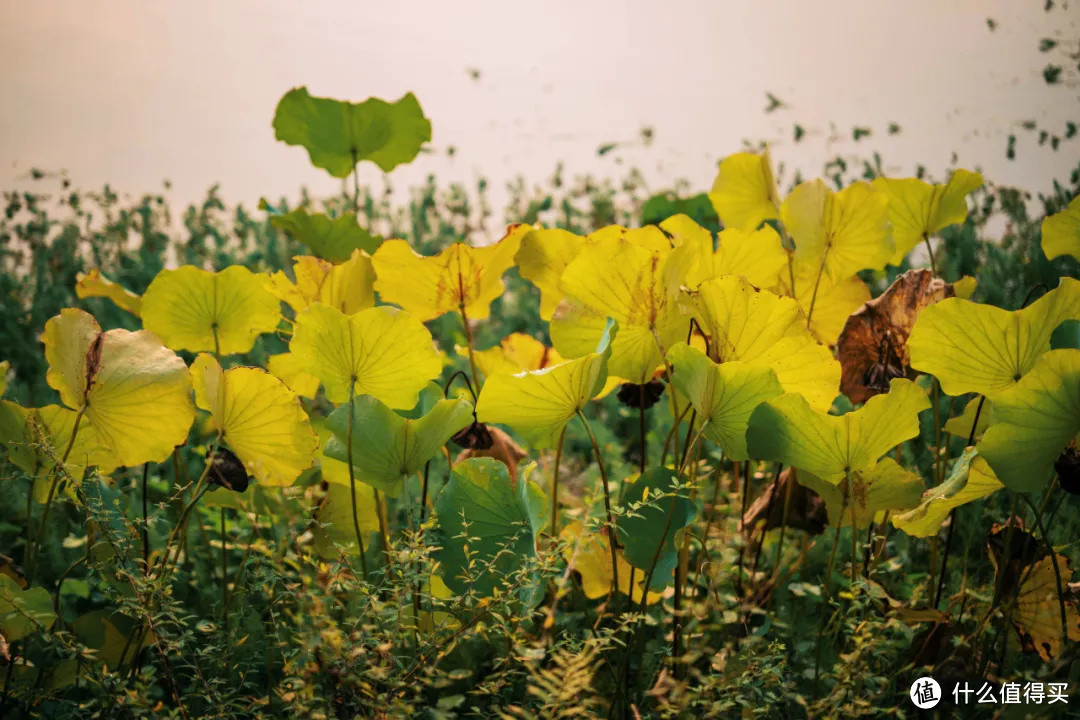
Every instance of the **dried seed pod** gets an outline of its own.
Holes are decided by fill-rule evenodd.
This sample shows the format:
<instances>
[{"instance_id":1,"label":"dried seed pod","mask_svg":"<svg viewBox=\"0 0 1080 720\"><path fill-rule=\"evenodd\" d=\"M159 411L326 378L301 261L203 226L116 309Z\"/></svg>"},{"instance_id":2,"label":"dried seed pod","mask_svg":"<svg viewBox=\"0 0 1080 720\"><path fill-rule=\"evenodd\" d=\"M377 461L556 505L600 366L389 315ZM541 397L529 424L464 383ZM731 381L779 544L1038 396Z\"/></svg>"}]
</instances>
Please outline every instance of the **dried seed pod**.
<instances>
[{"instance_id":1,"label":"dried seed pod","mask_svg":"<svg viewBox=\"0 0 1080 720\"><path fill-rule=\"evenodd\" d=\"M249 484L249 478L246 469L241 461L231 450L219 446L214 450L211 460L210 472L208 476L209 482L239 493L245 492Z\"/></svg>"},{"instance_id":2,"label":"dried seed pod","mask_svg":"<svg viewBox=\"0 0 1080 720\"><path fill-rule=\"evenodd\" d=\"M1080 494L1080 451L1074 443L1061 453L1054 464L1054 469L1058 476L1061 487L1064 491L1074 495Z\"/></svg>"},{"instance_id":3,"label":"dried seed pod","mask_svg":"<svg viewBox=\"0 0 1080 720\"><path fill-rule=\"evenodd\" d=\"M517 480L517 464L528 455L509 435L497 427L485 427L491 441L487 447L467 448L457 456L455 463L474 457L489 457L497 459L507 467L511 478Z\"/></svg>"},{"instance_id":4,"label":"dried seed pod","mask_svg":"<svg viewBox=\"0 0 1080 720\"><path fill-rule=\"evenodd\" d=\"M664 392L665 386L664 382L659 380L652 380L643 384L625 383L620 386L617 392L617 398L623 405L637 409L641 408L648 409L657 403Z\"/></svg>"},{"instance_id":5,"label":"dried seed pod","mask_svg":"<svg viewBox=\"0 0 1080 720\"><path fill-rule=\"evenodd\" d=\"M461 430L451 437L450 441L459 447L466 449L477 450L487 450L492 447L494 441L491 431L487 425L474 420L470 425Z\"/></svg>"}]
</instances>

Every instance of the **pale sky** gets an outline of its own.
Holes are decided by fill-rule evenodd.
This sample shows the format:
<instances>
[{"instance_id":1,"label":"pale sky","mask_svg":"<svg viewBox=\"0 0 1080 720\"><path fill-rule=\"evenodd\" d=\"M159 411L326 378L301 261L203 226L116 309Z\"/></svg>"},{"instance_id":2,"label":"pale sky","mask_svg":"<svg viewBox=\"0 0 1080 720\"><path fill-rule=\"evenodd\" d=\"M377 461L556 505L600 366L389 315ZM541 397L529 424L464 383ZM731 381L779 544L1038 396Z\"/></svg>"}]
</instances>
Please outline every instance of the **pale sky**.
<instances>
[{"instance_id":1,"label":"pale sky","mask_svg":"<svg viewBox=\"0 0 1080 720\"><path fill-rule=\"evenodd\" d=\"M0 189L24 185L29 168L66 169L77 186L97 189L106 181L122 192L156 191L166 177L173 182L172 198L186 203L220 181L224 199L254 204L261 195L295 197L305 184L317 194L334 192L339 182L310 167L304 150L275 142L271 122L277 100L291 87L306 84L312 94L356 100L415 92L432 123L434 151L391 173L397 187L436 173L441 179L473 181L482 174L490 178L496 212L503 208L505 181L518 174L540 183L562 159L569 170L619 177L630 164L642 167L653 190L684 176L696 190L707 190L720 157L741 149L743 138L769 140L776 159L815 173L828 153L852 150L850 127L865 124L876 131L867 148L880 150L892 174L910 174L919 161L940 179L956 149L960 166L981 167L989 180L1041 190L1077 164L1080 142L1055 153L1037 147L1019 123L1029 118L1062 130L1066 119L1080 120L1074 59L1067 78L1072 87L1046 88L1039 75L1048 58L1037 51L1038 38L1056 36L1077 44L1080 14L1073 9L1046 16L1039 2L1008 0L818 0L613 2L590 0L413 2L204 0L0 0ZM635 139L643 125L656 129L653 147L595 156L603 142ZM1005 139L1011 131L1021 136L1017 161L1005 160ZM786 101L788 109L764 114L766 90ZM790 139L795 121L811 132L798 147ZM904 128L896 138L884 134L890 120ZM829 143L830 122L841 132L843 142ZM379 182L374 166L361 174L362 181ZM1000 23L991 33L987 16Z\"/></svg>"}]
</instances>

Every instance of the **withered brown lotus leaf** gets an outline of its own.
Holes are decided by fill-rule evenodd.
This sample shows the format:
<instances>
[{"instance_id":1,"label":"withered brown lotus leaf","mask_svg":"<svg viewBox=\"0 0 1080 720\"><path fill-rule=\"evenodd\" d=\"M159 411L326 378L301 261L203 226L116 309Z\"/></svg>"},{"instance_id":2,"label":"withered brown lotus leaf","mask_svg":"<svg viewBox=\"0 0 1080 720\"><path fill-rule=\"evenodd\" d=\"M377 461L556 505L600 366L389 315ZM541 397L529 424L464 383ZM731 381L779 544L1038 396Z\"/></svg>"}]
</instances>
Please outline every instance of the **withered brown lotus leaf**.
<instances>
[{"instance_id":1,"label":"withered brown lotus leaf","mask_svg":"<svg viewBox=\"0 0 1080 720\"><path fill-rule=\"evenodd\" d=\"M491 445L486 448L468 448L459 453L456 459L455 464L474 457L489 457L500 461L507 467L511 479L517 481L517 463L527 456L527 452L522 448L505 432L497 427L488 425L487 429L491 437Z\"/></svg>"},{"instance_id":2,"label":"withered brown lotus leaf","mask_svg":"<svg viewBox=\"0 0 1080 720\"><path fill-rule=\"evenodd\" d=\"M784 522L784 509L786 494L790 484L791 490L786 521L787 527L804 531L811 535L819 535L823 533L828 523L828 519L825 504L821 497L812 490L798 483L795 470L790 467L781 472L778 479L766 486L749 508L743 518L743 528L751 530L761 522L765 522L764 531L780 527Z\"/></svg>"},{"instance_id":3,"label":"withered brown lotus leaf","mask_svg":"<svg viewBox=\"0 0 1080 720\"><path fill-rule=\"evenodd\" d=\"M841 391L855 404L864 402L874 395L888 391L891 379L902 377L914 378L915 374L910 367L906 343L920 311L924 308L946 298L955 296L954 286L935 276L927 269L914 269L900 275L882 295L866 303L848 318L836 345L836 356L842 366Z\"/></svg>"},{"instance_id":4,"label":"withered brown lotus leaf","mask_svg":"<svg viewBox=\"0 0 1080 720\"><path fill-rule=\"evenodd\" d=\"M994 525L987 537L987 543L995 570L995 585L1001 594L999 601L1008 614L1008 620L1015 630L1021 650L1025 653L1038 653L1045 661L1061 655L1064 643L1072 643L1080 639L1080 611L1065 591L1072 576L1068 559L1025 530L1017 517L1010 523ZM1058 579L1059 573L1064 595L1064 634L1062 622L1062 603L1058 597ZM1004 554L1007 543L1008 555Z\"/></svg>"}]
</instances>

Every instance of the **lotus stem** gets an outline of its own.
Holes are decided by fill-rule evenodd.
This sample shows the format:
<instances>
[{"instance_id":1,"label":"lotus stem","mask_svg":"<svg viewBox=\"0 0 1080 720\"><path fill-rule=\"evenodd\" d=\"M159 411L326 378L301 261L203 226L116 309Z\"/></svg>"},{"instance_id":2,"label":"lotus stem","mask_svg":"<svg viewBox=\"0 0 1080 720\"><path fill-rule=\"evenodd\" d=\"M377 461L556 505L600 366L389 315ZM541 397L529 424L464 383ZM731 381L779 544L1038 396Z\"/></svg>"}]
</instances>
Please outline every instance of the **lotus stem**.
<instances>
[{"instance_id":1,"label":"lotus stem","mask_svg":"<svg viewBox=\"0 0 1080 720\"><path fill-rule=\"evenodd\" d=\"M148 524L148 504L147 489L148 481L149 463L144 463L141 486L142 502L142 526L141 531L144 556L144 574L148 574L150 566L150 544Z\"/></svg>"},{"instance_id":2,"label":"lotus stem","mask_svg":"<svg viewBox=\"0 0 1080 720\"><path fill-rule=\"evenodd\" d=\"M640 450L640 459L639 466L641 474L644 474L647 464L647 433L645 413L645 384L639 385L639 428ZM622 499L622 495L620 491L620 503ZM625 487L625 483L623 483L623 488Z\"/></svg>"},{"instance_id":3,"label":"lotus stem","mask_svg":"<svg viewBox=\"0 0 1080 720\"><path fill-rule=\"evenodd\" d=\"M224 624L228 622L227 618L225 615L225 609L227 604L228 588L227 541L227 520L225 507L219 507L219 514L221 530L221 564L222 574L221 589L223 620Z\"/></svg>"},{"instance_id":4,"label":"lotus stem","mask_svg":"<svg viewBox=\"0 0 1080 720\"><path fill-rule=\"evenodd\" d=\"M933 276L937 276L935 256L930 237L929 235L924 233L923 238L925 244L928 252L930 263L930 268Z\"/></svg>"},{"instance_id":5,"label":"lotus stem","mask_svg":"<svg viewBox=\"0 0 1080 720\"><path fill-rule=\"evenodd\" d=\"M1050 544L1047 528L1043 523L1042 516L1042 511L1033 504L1025 495L1024 500L1031 508L1035 518L1036 525L1044 542L1050 550L1051 561L1055 576L1057 596L1059 606L1063 648L1067 646L1069 641L1066 610L1063 592L1063 585L1061 573L1057 560L1057 555ZM1047 492L1047 498L1055 487L1053 481Z\"/></svg>"},{"instance_id":6,"label":"lotus stem","mask_svg":"<svg viewBox=\"0 0 1080 720\"><path fill-rule=\"evenodd\" d=\"M743 479L741 505L739 520L739 524L741 528L747 507L747 498L749 490L749 462L748 460L743 463ZM742 576L745 552L745 539L741 546L737 565L736 584L736 595L741 597L743 586ZM738 465L736 462L736 473Z\"/></svg>"},{"instance_id":7,"label":"lotus stem","mask_svg":"<svg viewBox=\"0 0 1080 720\"><path fill-rule=\"evenodd\" d=\"M946 573L951 549L953 533L956 522L957 508L953 508L949 515L949 526L946 532L945 542L933 607L938 609L947 577ZM980 417L986 398L981 396L978 404L967 441L967 446L971 446L974 442ZM935 415L938 410L935 402ZM1015 505L1012 513L1015 514ZM935 389L937 383L935 378Z\"/></svg>"},{"instance_id":8,"label":"lotus stem","mask_svg":"<svg viewBox=\"0 0 1080 720\"><path fill-rule=\"evenodd\" d=\"M376 507L376 512L378 520L382 546L388 569L391 562L391 549L389 539L388 524L384 499L381 494L377 489L373 488L373 495Z\"/></svg>"},{"instance_id":9,"label":"lotus stem","mask_svg":"<svg viewBox=\"0 0 1080 720\"><path fill-rule=\"evenodd\" d=\"M558 502L559 476L560 467L566 429L565 425L560 433L556 448L552 477L551 494L551 510L550 533L553 539L558 538L558 516L559 506Z\"/></svg>"},{"instance_id":10,"label":"lotus stem","mask_svg":"<svg viewBox=\"0 0 1080 720\"><path fill-rule=\"evenodd\" d=\"M846 508L848 497L847 491L848 477L846 472L845 477L845 492L843 502L834 533L833 545L829 557L824 587L826 599L831 599L831 582L840 534L841 519ZM814 677L815 683L815 694L819 694L821 653L823 648L824 631L826 626L827 608L823 608L818 628L818 635L816 644Z\"/></svg>"},{"instance_id":11,"label":"lotus stem","mask_svg":"<svg viewBox=\"0 0 1080 720\"><path fill-rule=\"evenodd\" d=\"M353 165L353 173L352 171L354 192L353 199L353 208L354 214L359 215L359 197L358 168L358 153L356 149L352 147L351 154Z\"/></svg>"},{"instance_id":12,"label":"lotus stem","mask_svg":"<svg viewBox=\"0 0 1080 720\"><path fill-rule=\"evenodd\" d=\"M348 472L350 484L350 491L353 527L357 542L362 574L365 581L369 578L362 535L359 524L358 516L355 471L353 465L353 445L352 441L354 420L353 415L355 392L355 378L350 383L349 408L347 427L347 443L346 447Z\"/></svg>"},{"instance_id":13,"label":"lotus stem","mask_svg":"<svg viewBox=\"0 0 1080 720\"><path fill-rule=\"evenodd\" d=\"M608 478L607 473L596 438L586 417L579 409L576 413L581 420L589 437L595 459L600 472L605 506L606 524L608 535L608 541L612 566L612 599L616 595L620 588L618 573L617 553L616 549L617 543L617 532L613 521Z\"/></svg>"},{"instance_id":14,"label":"lotus stem","mask_svg":"<svg viewBox=\"0 0 1080 720\"><path fill-rule=\"evenodd\" d=\"M772 509L775 503L779 482L779 478L784 464L779 463L774 474L773 484L765 514L766 520L764 525L759 543L755 549L755 553L751 568L750 576L754 577L757 571L764 543L765 537L768 531L768 519L772 514ZM783 531L783 523L781 526L781 534ZM790 490L790 484L787 489ZM786 522L786 516L783 521ZM789 497L790 493L786 493Z\"/></svg>"},{"instance_id":15,"label":"lotus stem","mask_svg":"<svg viewBox=\"0 0 1080 720\"><path fill-rule=\"evenodd\" d=\"M809 307L806 316L806 320L807 328L810 328L811 319L815 308L817 295L820 287L820 283L825 269L827 256L831 245L827 243L822 255L822 257L816 277L812 293Z\"/></svg>"},{"instance_id":16,"label":"lotus stem","mask_svg":"<svg viewBox=\"0 0 1080 720\"><path fill-rule=\"evenodd\" d=\"M473 335L463 300L459 305L459 311L462 319L468 352L468 356L472 378L473 385L476 389L480 387L479 376L475 359Z\"/></svg>"},{"instance_id":17,"label":"lotus stem","mask_svg":"<svg viewBox=\"0 0 1080 720\"><path fill-rule=\"evenodd\" d=\"M65 471L64 467L73 448L82 419L88 406L84 403L75 416L73 428L64 452L59 462L54 465L50 472L52 478L34 543L27 548L26 571L26 578L32 578L32 572L36 563L39 550L44 534L55 493L61 478ZM32 492L32 484L29 492Z\"/></svg>"}]
</instances>

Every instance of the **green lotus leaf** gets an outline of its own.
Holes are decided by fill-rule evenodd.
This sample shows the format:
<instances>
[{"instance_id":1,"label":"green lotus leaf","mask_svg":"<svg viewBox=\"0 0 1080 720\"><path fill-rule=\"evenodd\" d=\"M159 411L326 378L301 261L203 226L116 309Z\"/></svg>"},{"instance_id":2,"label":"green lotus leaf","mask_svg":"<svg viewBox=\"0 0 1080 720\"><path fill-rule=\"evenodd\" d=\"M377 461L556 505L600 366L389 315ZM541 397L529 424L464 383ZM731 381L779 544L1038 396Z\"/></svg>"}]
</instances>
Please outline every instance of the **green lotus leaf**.
<instances>
[{"instance_id":1,"label":"green lotus leaf","mask_svg":"<svg viewBox=\"0 0 1080 720\"><path fill-rule=\"evenodd\" d=\"M746 432L749 419L755 408L762 402L783 395L783 390L774 371L767 366L740 362L714 363L703 352L680 342L668 352L668 359L673 367L672 382L677 391L689 399L698 414L699 421L704 424L703 435L723 449L727 457L736 462L749 459L746 448Z\"/></svg>"},{"instance_id":2,"label":"green lotus leaf","mask_svg":"<svg viewBox=\"0 0 1080 720\"><path fill-rule=\"evenodd\" d=\"M655 565L649 590L661 588L670 583L677 560L676 533L690 523L696 515L696 506L690 501L688 488L677 488L678 476L670 468L652 468L640 476L626 491L624 504L628 511L616 518L616 529L625 559L633 566L647 573Z\"/></svg>"},{"instance_id":3,"label":"green lotus leaf","mask_svg":"<svg viewBox=\"0 0 1080 720\"><path fill-rule=\"evenodd\" d=\"M72 630L80 642L95 651L95 658L113 668L130 663L137 655L140 647L137 641L142 628L132 618L115 610L107 609L90 611L76 619L72 625ZM155 643L155 635L148 631L142 634L142 647L146 647Z\"/></svg>"},{"instance_id":4,"label":"green lotus leaf","mask_svg":"<svg viewBox=\"0 0 1080 720\"><path fill-rule=\"evenodd\" d=\"M546 497L542 490L524 477L516 482L512 481L504 464L492 458L473 458L455 465L448 484L439 496L435 506L438 521L437 543L440 547L436 554L441 566L441 576L448 587L456 593L472 592L482 596L491 596L498 590L505 590L504 583L512 579L525 560L536 555L535 537L545 522ZM526 602L535 595L537 582L527 582L518 595Z\"/></svg>"},{"instance_id":5,"label":"green lotus leaf","mask_svg":"<svg viewBox=\"0 0 1080 720\"><path fill-rule=\"evenodd\" d=\"M14 578L0 573L0 634L9 642L13 642L39 630L48 630L55 621L52 598L48 591L39 587L22 590Z\"/></svg>"},{"instance_id":6,"label":"green lotus leaf","mask_svg":"<svg viewBox=\"0 0 1080 720\"><path fill-rule=\"evenodd\" d=\"M0 400L0 444L6 447L8 459L33 479L32 491L35 500L44 504L48 496L51 474L70 443L71 448L64 466L68 475L77 479L82 477L86 467L96 466L103 472L112 472L116 467L116 458L101 442L100 437L88 418L83 417L72 442L76 412L57 405L50 405L39 408L25 408L11 401Z\"/></svg>"},{"instance_id":7,"label":"green lotus leaf","mask_svg":"<svg viewBox=\"0 0 1080 720\"><path fill-rule=\"evenodd\" d=\"M850 527L853 519L856 529L867 528L871 522L880 521L884 512L909 509L918 504L925 486L919 476L904 469L891 458L885 457L869 468L850 472L849 479L842 478L838 485L805 472L798 473L798 482L819 494L825 502L830 523L834 527Z\"/></svg>"},{"instance_id":8,"label":"green lotus leaf","mask_svg":"<svg viewBox=\"0 0 1080 720\"><path fill-rule=\"evenodd\" d=\"M1047 352L1015 386L995 397L995 422L986 432L977 447L979 451L1004 485L1016 491L1029 492L1043 488L1053 475L1053 465L1059 454L1080 434L1080 349L1064 349Z\"/></svg>"},{"instance_id":9,"label":"green lotus leaf","mask_svg":"<svg viewBox=\"0 0 1080 720\"><path fill-rule=\"evenodd\" d=\"M409 92L393 104L374 97L358 103L311 96L305 86L291 90L282 97L277 106L273 123L276 138L288 144L302 146L308 151L312 164L339 178L347 177L359 161L369 160L385 172L414 159L423 144L431 139L431 126L415 96Z\"/></svg>"},{"instance_id":10,"label":"green lotus leaf","mask_svg":"<svg viewBox=\"0 0 1080 720\"><path fill-rule=\"evenodd\" d=\"M354 250L359 249L371 254L375 252L382 242L383 238L372 234L359 225L355 213L347 212L336 218L331 218L323 213L310 213L304 208L298 208L286 214L272 216L270 220L273 226L285 232L299 242L307 246L315 256L333 263L343 263L350 259Z\"/></svg>"},{"instance_id":11,"label":"green lotus leaf","mask_svg":"<svg viewBox=\"0 0 1080 720\"><path fill-rule=\"evenodd\" d=\"M663 365L663 355L656 339L659 335L661 342L673 344L686 335L686 321L669 314L666 318L664 327L656 330L644 325L619 325L619 333L611 340L611 352L607 367L608 376L627 382L644 383L652 379L656 370ZM608 319L570 301L565 301L549 324L549 331L554 349L564 358L576 358L591 353L603 337Z\"/></svg>"},{"instance_id":12,"label":"green lotus leaf","mask_svg":"<svg viewBox=\"0 0 1080 720\"><path fill-rule=\"evenodd\" d=\"M351 556L358 555L355 528L353 523L352 496L351 488L346 484L331 481L326 484L326 494L316 514L316 525L314 529L314 547L319 556L327 560L337 558L341 551ZM357 523L364 538L365 555L373 545L367 538L380 529L374 495L370 488L358 486L356 494L356 509Z\"/></svg>"},{"instance_id":13,"label":"green lotus leaf","mask_svg":"<svg viewBox=\"0 0 1080 720\"><path fill-rule=\"evenodd\" d=\"M419 471L456 432L468 425L472 418L472 406L466 399L440 400L423 416L415 420L403 418L373 396L360 396L353 400L352 459L356 479L394 496L400 492L405 477ZM348 431L349 405L342 405L333 411L325 423L334 435L325 445L325 456L348 463Z\"/></svg>"},{"instance_id":14,"label":"green lotus leaf","mask_svg":"<svg viewBox=\"0 0 1080 720\"><path fill-rule=\"evenodd\" d=\"M582 357L538 370L511 375L493 375L486 380L481 390L476 409L480 421L506 424L520 433L528 442L537 447L553 444L567 423L594 397L602 391L608 375L608 363L611 353L612 341L619 327L609 319L596 350Z\"/></svg>"},{"instance_id":15,"label":"green lotus leaf","mask_svg":"<svg viewBox=\"0 0 1080 720\"><path fill-rule=\"evenodd\" d=\"M887 452L898 444L918 435L920 431L918 413L930 407L925 391L914 383L905 379L894 379L887 394L875 396L858 409L841 416L835 416L815 411L801 395L787 394L759 405L750 418L746 445L752 458L780 461L836 485L849 473L869 469Z\"/></svg>"},{"instance_id":16,"label":"green lotus leaf","mask_svg":"<svg viewBox=\"0 0 1080 720\"><path fill-rule=\"evenodd\" d=\"M1061 284L1024 309L1011 311L958 298L949 298L924 309L920 314L907 343L912 368L935 375L946 393L956 396L970 392L991 395L1008 389L1030 371L1041 355L1050 350L1051 334L1063 321L1080 319L1080 280L1062 277Z\"/></svg>"},{"instance_id":17,"label":"green lotus leaf","mask_svg":"<svg viewBox=\"0 0 1080 720\"><path fill-rule=\"evenodd\" d=\"M989 496L1004 487L983 457L978 454L975 447L968 447L963 454L955 463L949 478L939 485L925 491L918 506L907 512L894 515L892 519L893 525L909 535L916 537L929 537L935 535L948 515L954 508Z\"/></svg>"}]
</instances>

